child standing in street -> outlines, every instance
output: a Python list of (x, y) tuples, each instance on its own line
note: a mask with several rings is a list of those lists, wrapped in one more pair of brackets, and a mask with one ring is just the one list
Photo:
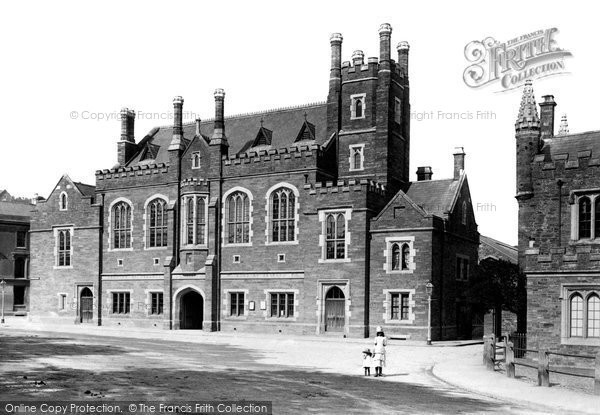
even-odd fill
[(372, 355), (371, 350), (367, 348), (363, 350), (362, 355), (362, 363), (364, 370), (364, 375), (366, 376), (370, 376), (370, 370), (372, 363)]
[(375, 368), (375, 377), (382, 377), (382, 367), (385, 366), (385, 347), (387, 344), (387, 340), (382, 329), (379, 325), (376, 329), (376, 335), (374, 343), (375, 344), (373, 360), (373, 364)]

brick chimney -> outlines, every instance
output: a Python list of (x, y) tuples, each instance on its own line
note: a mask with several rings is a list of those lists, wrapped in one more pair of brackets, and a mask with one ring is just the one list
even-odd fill
[(137, 146), (135, 142), (134, 133), (135, 111), (124, 108), (120, 111), (121, 125), (121, 130), (120, 139), (118, 143), (118, 164), (124, 166), (137, 151)]
[(455, 148), (454, 157), (454, 180), (458, 180), (463, 173), (464, 172), (465, 164), (465, 155), (464, 148), (462, 147), (457, 147)]
[(418, 167), (417, 172), (417, 181), (427, 181), (432, 179), (433, 172), (430, 166), (425, 166), (421, 167)]
[(391, 24), (385, 23), (380, 26), (379, 30), (380, 42), (380, 59), (379, 57), (380, 70), (390, 69), (391, 49), (391, 37), (392, 29)]
[(183, 150), (185, 146), (183, 142), (182, 109), (184, 101), (181, 96), (177, 96), (173, 99), (174, 113), (173, 136), (170, 144), (168, 150)]
[(408, 76), (409, 54), (409, 45), (407, 41), (402, 41), (397, 44), (398, 60), (398, 65), (402, 73), (406, 76)]
[(544, 101), (539, 104), (540, 108), (541, 134), (541, 139), (548, 138), (552, 138), (554, 135), (554, 123), (556, 102), (554, 100), (554, 95), (545, 95), (543, 97)]
[(211, 145), (219, 145), (228, 146), (228, 144), (225, 132), (224, 117), (224, 100), (225, 94), (224, 90), (219, 88), (215, 90), (214, 94), (215, 102), (215, 112), (214, 127), (213, 134), (211, 140)]
[(331, 62), (329, 82), (329, 88), (327, 100), (327, 136), (330, 137), (333, 133), (337, 133), (341, 127), (341, 115), (340, 111), (341, 103), (341, 70), (342, 66), (341, 59), (343, 36), (339, 33), (334, 33), (330, 36), (331, 56)]
[(195, 135), (197, 136), (201, 136), (201, 118), (196, 118), (195, 123)]

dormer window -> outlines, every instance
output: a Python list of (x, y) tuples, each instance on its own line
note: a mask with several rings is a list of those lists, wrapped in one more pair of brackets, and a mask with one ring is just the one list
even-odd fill
[(60, 194), (59, 201), (59, 210), (64, 211), (68, 210), (68, 197), (65, 191)]
[(349, 148), (350, 155), (349, 159), (350, 171), (357, 171), (364, 170), (364, 144), (359, 144), (357, 145), (351, 145)]
[(351, 119), (361, 119), (365, 118), (365, 112), (366, 108), (365, 103), (366, 94), (357, 94), (351, 96)]
[(201, 161), (200, 152), (193, 152), (192, 155), (192, 169), (199, 169), (201, 165)]

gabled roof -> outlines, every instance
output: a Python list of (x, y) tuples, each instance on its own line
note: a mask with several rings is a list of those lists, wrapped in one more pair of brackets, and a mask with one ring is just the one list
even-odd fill
[(75, 189), (77, 189), (79, 193), (83, 196), (93, 196), (95, 193), (95, 186), (86, 184), (79, 182), (75, 182), (65, 173), (58, 181), (53, 189), (50, 194), (48, 198), (53, 194), (59, 184), (63, 179), (71, 183)]
[(257, 134), (253, 143), (252, 147), (265, 146), (271, 146), (273, 132), (269, 129), (265, 128), (261, 125), (261, 126)]
[(552, 159), (560, 155), (568, 155), (568, 161), (578, 160), (578, 153), (581, 152), (591, 151), (589, 157), (596, 159), (600, 158), (600, 131), (590, 131), (581, 133), (557, 136), (544, 140), (543, 152)]
[[(262, 119), (264, 128), (272, 131), (271, 144), (274, 148), (289, 147), (294, 143), (306, 119), (314, 124), (314, 139), (317, 144), (324, 144), (330, 138), (326, 136), (327, 120), (325, 103), (314, 103), (301, 106), (225, 117), (225, 133), (229, 146), (229, 155), (242, 153), (252, 146), (256, 137), (256, 128)], [(140, 148), (148, 143), (158, 146), (158, 150), (154, 163), (168, 163), (168, 147), (172, 138), (172, 126), (155, 127), (139, 142)], [(186, 148), (196, 134), (196, 123), (188, 123), (183, 125), (183, 137)], [(200, 122), (200, 133), (206, 137), (212, 137), (214, 124), (214, 119), (207, 119)], [(140, 163), (142, 150), (128, 163), (129, 167)]]
[(309, 122), (305, 119), (304, 123), (298, 135), (294, 141), (295, 142), (313, 140), (315, 140), (315, 132), (316, 130), (314, 124), (313, 124)]
[(460, 189), (465, 177), (463, 174), (459, 180), (450, 179), (434, 180), (425, 180), (410, 183), (406, 193), (412, 201), (426, 212), (441, 217), (445, 217), (448, 213), (452, 211)]
[(518, 264), (518, 249), (515, 247), (487, 236), (480, 235), (480, 248), (479, 259), (481, 260), (489, 257), (493, 257), (499, 259), (503, 259), (515, 264)]

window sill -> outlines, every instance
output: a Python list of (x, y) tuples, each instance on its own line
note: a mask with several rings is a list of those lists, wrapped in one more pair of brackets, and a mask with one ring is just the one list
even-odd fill
[(298, 245), (299, 243), (298, 239), (293, 241), (287, 241), (269, 242), (265, 242), (265, 246), (269, 246), (294, 245)]
[(159, 247), (145, 247), (144, 250), (147, 251), (155, 251), (166, 250), (170, 247), (166, 246), (163, 246)]
[(71, 265), (69, 266), (53, 266), (53, 269), (58, 270), (69, 269), (73, 269), (73, 266)]
[(413, 274), (414, 272), (414, 270), (413, 269), (410, 269), (406, 270), (394, 270), (386, 272), (388, 274)]
[(600, 338), (593, 338), (573, 337), (570, 337), (566, 338), (561, 338), (561, 344), (566, 345), (571, 345), (592, 346), (600, 346)]
[(221, 246), (226, 247), (251, 247), (252, 245), (252, 243), (250, 242), (248, 243), (225, 243)]
[(385, 324), (400, 326), (409, 326), (414, 325), (414, 320), (405, 320), (389, 319), (385, 319)]
[(265, 319), (266, 321), (275, 322), (294, 322), (297, 320), (297, 316), (293, 317), (266, 317)]
[(244, 321), (248, 319), (246, 315), (240, 316), (236, 316), (226, 315), (224, 318), (225, 320), (230, 321)]
[(131, 247), (129, 248), (112, 248), (108, 249), (108, 252), (127, 252), (135, 250)]
[(363, 168), (355, 169), (350, 168), (349, 171), (352, 172), (363, 171), (365, 170), (364, 167)]
[(322, 264), (333, 263), (346, 263), (351, 262), (351, 259), (349, 258), (337, 259), (322, 259), (322, 258), (318, 260), (318, 263), (324, 263)]

